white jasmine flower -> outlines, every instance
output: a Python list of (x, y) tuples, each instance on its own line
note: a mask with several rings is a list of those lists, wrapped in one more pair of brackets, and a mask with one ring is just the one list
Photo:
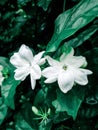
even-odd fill
[(26, 77), (30, 74), (31, 83), (32, 89), (34, 89), (36, 84), (36, 80), (39, 79), (40, 79), (41, 75), (41, 70), (40, 65), (44, 64), (45, 60), (45, 58), (41, 58), (44, 52), (44, 51), (41, 52), (34, 56), (33, 55), (33, 54), (29, 47), (23, 44), (20, 48), (19, 51), (20, 52), (14, 53), (14, 55), (10, 58), (10, 62), (16, 67), (15, 74), (14, 76), (16, 80), (21, 80), (21, 81), (25, 80)]
[(3, 70), (3, 66), (1, 64), (0, 67), (0, 86), (1, 86), (4, 79), (4, 78), (1, 71)]
[(50, 66), (46, 68), (42, 71), (42, 75), (47, 78), (45, 81), (45, 83), (52, 83), (56, 81), (57, 81), (60, 88), (62, 92), (66, 93), (70, 90), (71, 90), (75, 82), (76, 83), (82, 85), (86, 85), (88, 82), (87, 75), (91, 74), (93, 73), (89, 70), (81, 68), (83, 66), (86, 64), (87, 64), (86, 59), (82, 56), (73, 56), (74, 54), (74, 50), (72, 49), (70, 53), (66, 55), (65, 53), (60, 57), (60, 61), (55, 60), (48, 56), (47, 57), (48, 62)]

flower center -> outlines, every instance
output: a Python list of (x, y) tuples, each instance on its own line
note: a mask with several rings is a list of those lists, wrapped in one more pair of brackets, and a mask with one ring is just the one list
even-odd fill
[(67, 70), (67, 66), (65, 64), (63, 67), (64, 70)]

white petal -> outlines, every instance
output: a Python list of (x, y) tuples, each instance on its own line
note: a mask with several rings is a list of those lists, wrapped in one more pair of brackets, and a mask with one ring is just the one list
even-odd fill
[(20, 56), (24, 59), (28, 61), (30, 63), (32, 63), (33, 59), (33, 54), (30, 48), (27, 46), (23, 44), (20, 48), (19, 51)]
[(81, 56), (73, 56), (73, 57), (69, 59), (66, 61), (68, 65), (70, 65), (74, 67), (78, 67), (76, 68), (83, 66), (86, 62), (86, 61), (85, 57)]
[(46, 60), (45, 58), (41, 58), (38, 63), (38, 65), (42, 65), (45, 64)]
[(39, 64), (42, 56), (43, 55), (45, 51), (43, 51), (34, 56), (33, 62)]
[(42, 75), (47, 78), (57, 78), (59, 72), (60, 71), (53, 67), (48, 67), (46, 68), (42, 71)]
[(81, 85), (86, 85), (88, 83), (87, 74), (91, 74), (91, 71), (83, 69), (77, 69), (79, 70), (75, 70), (75, 82)]
[(30, 74), (31, 84), (32, 89), (34, 90), (36, 84), (36, 80), (34, 79), (33, 78), (32, 74)]
[(64, 72), (63, 70), (63, 72), (59, 74), (58, 79), (58, 83), (59, 87), (63, 93), (67, 93), (68, 91), (72, 89), (74, 82), (74, 77), (72, 72), (68, 70)]
[(4, 70), (3, 69), (3, 66), (1, 64), (0, 66), (0, 71)]
[(55, 77), (51, 77), (46, 79), (44, 82), (47, 83), (52, 83), (56, 81), (57, 79), (56, 75)]
[(74, 54), (74, 49), (72, 48), (70, 52), (71, 53), (65, 54), (67, 53), (63, 53), (60, 58), (61, 63), (62, 62), (66, 61), (66, 60), (71, 58)]
[(21, 81), (25, 80), (25, 79), (29, 74), (30, 73), (27, 68), (23, 67), (25, 68), (22, 67), (21, 69), (21, 67), (15, 70), (15, 75), (14, 76), (16, 80), (21, 80)]
[(40, 67), (36, 64), (37, 65), (32, 66), (30, 70), (31, 76), (32, 74), (33, 79), (40, 79), (41, 75), (41, 71)]
[(54, 66), (59, 66), (60, 65), (59, 61), (55, 60), (52, 58), (48, 56), (47, 57), (47, 58), (49, 65)]
[(1, 72), (0, 73), (0, 86), (1, 86), (4, 79), (4, 78)]
[(87, 69), (85, 69), (79, 68), (80, 71), (87, 75), (89, 75), (93, 73), (93, 72)]
[(29, 65), (28, 61), (27, 61), (18, 54), (20, 53), (14, 53), (14, 54), (10, 59), (11, 64), (13, 64), (16, 68), (20, 67), (29, 66)]

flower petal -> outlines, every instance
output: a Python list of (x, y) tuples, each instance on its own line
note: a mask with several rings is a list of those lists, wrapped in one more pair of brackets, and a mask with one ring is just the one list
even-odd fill
[(33, 79), (40, 79), (41, 75), (41, 71), (40, 67), (36, 64), (37, 65), (32, 66), (30, 70), (30, 74), (32, 75)]
[(34, 56), (33, 62), (37, 64), (39, 64), (42, 56), (43, 55), (45, 51), (43, 51)]
[(28, 61), (27, 61), (20, 56), (19, 53), (14, 53), (13, 57), (12, 55), (10, 59), (11, 64), (13, 64), (16, 68), (20, 67), (29, 66), (29, 65)]
[(0, 73), (0, 86), (1, 86), (4, 79), (4, 78), (1, 72)]
[(45, 64), (46, 60), (46, 58), (41, 58), (38, 63), (38, 65), (42, 65)]
[(69, 59), (67, 59), (66, 64), (69, 65), (73, 66), (74, 67), (78, 68), (82, 66), (87, 63), (85, 57), (81, 56), (74, 56)]
[(56, 81), (57, 79), (56, 75), (55, 77), (48, 78), (43, 82), (48, 83), (52, 83)]
[(65, 70), (67, 71), (64, 71), (60, 73), (59, 74), (58, 79), (58, 83), (59, 87), (63, 93), (67, 93), (68, 91), (72, 89), (74, 82), (74, 76), (72, 72), (69, 70)]
[(75, 70), (75, 76), (74, 74), (75, 78), (75, 82), (81, 85), (86, 85), (88, 83), (87, 74), (91, 74), (92, 72), (88, 70), (82, 69), (79, 69)]
[(45, 57), (47, 58), (49, 65), (54, 66), (59, 66), (60, 65), (59, 61), (55, 60), (49, 56)]
[(60, 71), (53, 67), (48, 67), (46, 68), (42, 71), (42, 75), (45, 77), (50, 79), (51, 78), (57, 78), (59, 72)]
[(0, 71), (4, 70), (3, 69), (3, 66), (1, 64), (0, 66)]
[(80, 71), (87, 75), (89, 75), (93, 73), (93, 72), (87, 69), (85, 69), (79, 68)]
[(15, 75), (14, 76), (16, 80), (21, 80), (21, 81), (25, 80), (25, 79), (29, 74), (30, 73), (26, 67), (22, 68), (24, 67), (20, 68), (22, 67), (19, 68), (15, 70)]
[(27, 46), (23, 44), (20, 48), (19, 51), (20, 56), (24, 59), (30, 63), (32, 63), (33, 59), (33, 54), (30, 48)]
[(31, 84), (31, 88), (34, 90), (36, 84), (36, 80), (34, 79), (33, 78), (32, 74), (30, 74)]
[(74, 53), (74, 49), (72, 47), (70, 53), (66, 54), (67, 53), (63, 53), (60, 58), (61, 63), (62, 62), (65, 62), (66, 60), (71, 58), (72, 56), (73, 58)]

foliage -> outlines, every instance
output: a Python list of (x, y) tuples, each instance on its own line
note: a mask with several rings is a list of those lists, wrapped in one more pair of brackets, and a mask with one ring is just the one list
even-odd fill
[[(12, 1), (8, 0), (0, 1), (0, 9), (1, 7), (0, 18), (0, 64), (3, 68), (0, 72), (4, 78), (0, 87), (0, 130), (37, 130), (97, 130), (98, 128), (98, 109), (98, 85), (97, 81), (98, 77), (98, 35), (97, 37), (98, 29), (98, 0), (34, 0), (20, 0)], [(92, 71), (94, 73), (88, 77), (88, 84), (84, 86), (79, 85), (75, 83), (71, 90), (64, 94), (59, 88), (57, 82), (47, 84), (44, 82), (46, 78), (42, 76), (40, 79), (36, 80), (36, 87), (32, 91), (29, 74), (23, 81), (15, 79), (15, 75), (16, 69), (10, 62), (10, 58), (14, 53), (19, 51), (19, 49), (22, 44), (26, 44), (26, 46), (29, 46), (34, 56), (40, 52), (45, 51), (44, 56), (47, 60), (47, 55), (51, 56), (54, 60), (59, 60), (61, 56), (64, 52), (67, 56), (71, 51), (73, 47), (75, 51), (75, 56), (84, 56), (87, 61), (87, 66), (85, 62), (83, 67)], [(42, 71), (49, 65), (47, 61), (39, 67)], [(21, 55), (23, 59), (22, 65), (27, 64), (23, 62), (28, 61), (28, 57)], [(37, 111), (32, 110), (33, 105)], [(18, 66), (19, 68), (21, 63), (19, 63)], [(24, 69), (22, 67), (21, 71)], [(30, 61), (32, 63), (33, 60)]]

